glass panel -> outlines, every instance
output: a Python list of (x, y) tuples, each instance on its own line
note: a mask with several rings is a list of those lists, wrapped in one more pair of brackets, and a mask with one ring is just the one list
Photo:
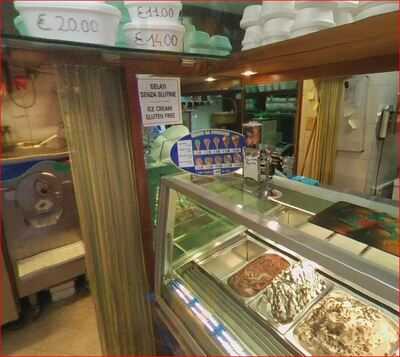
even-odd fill
[[(216, 178), (195, 178), (189, 175), (180, 175), (175, 178), (206, 190), (202, 194), (202, 196), (210, 194), (209, 198), (219, 202), (230, 208), (234, 207), (248, 213), (252, 213), (260, 217), (253, 219), (262, 222), (265, 217), (284, 226), (290, 227), (326, 242), (326, 244), (342, 250), (348, 254), (360, 257), (367, 262), (394, 273), (398, 275), (398, 259), (396, 255), (385, 252), (388, 248), (383, 246), (383, 239), (387, 236), (388, 224), (395, 215), (396, 208), (392, 206), (324, 188), (313, 188), (285, 179), (274, 179), (273, 188), (280, 192), (281, 196), (273, 199), (265, 199), (262, 194), (264, 189), (258, 184), (248, 182), (238, 175)], [(374, 234), (375, 240), (371, 240), (371, 236), (365, 227), (355, 231), (351, 229), (346, 237), (344, 230), (350, 222), (355, 227), (359, 224), (364, 224), (357, 215), (357, 207), (369, 207), (368, 212), (386, 212), (382, 214), (377, 214), (378, 217), (386, 217), (385, 224), (379, 232), (380, 236)], [(329, 207), (329, 212), (335, 212), (334, 206), (340, 207), (342, 201), (350, 202), (348, 210), (354, 206), (355, 213), (339, 227), (331, 226), (319, 223), (325, 219), (326, 213), (322, 215)], [(328, 222), (335, 222), (339, 220), (340, 216), (332, 216)], [(365, 240), (361, 233), (365, 231)], [(184, 227), (180, 233), (184, 234)], [(393, 242), (387, 240), (388, 244)], [(371, 230), (376, 228), (371, 226)]]
[[(193, 183), (201, 186), (212, 192), (217, 193), (230, 202), (246, 210), (250, 210), (264, 216), (270, 212), (273, 208), (277, 207), (281, 204), (291, 207), (294, 209), (299, 209), (315, 214), (332, 205), (332, 201), (309, 195), (296, 190), (281, 186), (273, 185), (273, 188), (280, 191), (281, 196), (273, 200), (266, 199), (262, 196), (264, 192), (263, 186), (255, 182), (249, 180), (245, 180), (239, 175), (233, 175), (233, 176), (210, 179), (202, 179), (194, 180)], [(187, 181), (191, 179), (190, 176), (182, 175), (177, 178)]]
[[(172, 209), (175, 210), (175, 217), (172, 223), (173, 227), (173, 242), (174, 246), (173, 253), (173, 260), (176, 260), (186, 253), (195, 251), (214, 241), (218, 238), (234, 230), (239, 226), (226, 218), (207, 208), (202, 206), (180, 193), (175, 193), (172, 197)], [(171, 207), (169, 212), (171, 215)]]
[(123, 1), (89, 2), (48, 1), (48, 2), (20, 1), (22, 2), (2, 2), (4, 24), (3, 29), (3, 34), (20, 37), (31, 41), (32, 37), (36, 39), (58, 40), (68, 43), (70, 41), (105, 46), (112, 46), (121, 50), (125, 48), (137, 50), (166, 51), (223, 57), (240, 50), (243, 33), (239, 25), (243, 10), (247, 3), (229, 3), (221, 1), (194, 2), (190, 1), (153, 2), (149, 1), (133, 2), (127, 5)]
[[(170, 191), (175, 212), (167, 212), (173, 217), (174, 235), (174, 260), (182, 255), (181, 242), (187, 239), (189, 249), (194, 253), (172, 265), (162, 290), (162, 296), (192, 334), (198, 332), (198, 328), (193, 329), (192, 319), (198, 319), (201, 327), (203, 322), (213, 339), (216, 335), (215, 330), (223, 328), (232, 333), (235, 346), (240, 348), (244, 355), (288, 355), (294, 353), (286, 352), (287, 344), (275, 336), (285, 336), (291, 341), (291, 332), (300, 323), (307, 320), (306, 316), (317, 303), (324, 303), (326, 296), (339, 291), (349, 299), (358, 299), (368, 306), (380, 309), (388, 319), (390, 331), (394, 331), (396, 317), (388, 307), (384, 296), (376, 305), (376, 291), (368, 284), (362, 285), (352, 274), (340, 273), (340, 264), (349, 264), (367, 276), (379, 265), (388, 270), (398, 267), (396, 261), (372, 251), (368, 259), (369, 265), (360, 264), (360, 255), (366, 259), (365, 248), (349, 238), (331, 232), (321, 243), (316, 240), (303, 240), (303, 235), (292, 236), (314, 253), (319, 251), (325, 254), (314, 254), (314, 258), (305, 259), (305, 255), (277, 242), (271, 235), (262, 236), (239, 226), (243, 230), (236, 232), (223, 229), (224, 226), (233, 228), (234, 224), (221, 214), (209, 209), (202, 199), (208, 198), (211, 205), (222, 204), (221, 212), (238, 212), (233, 207), (244, 198), (239, 195), (223, 195), (230, 191), (241, 191), (234, 187), (241, 177), (210, 180), (181, 175), (170, 179), (180, 184), (180, 180), (185, 180), (184, 192), (194, 192), (183, 195), (176, 191)], [(298, 207), (289, 208), (284, 204), (275, 202), (275, 208), (268, 211), (269, 223), (274, 222), (273, 218), (278, 216), (280, 225), (301, 229), (311, 216), (302, 212), (301, 202), (297, 201)], [(254, 223), (264, 224), (266, 215), (259, 204), (260, 221), (256, 216), (251, 218)], [(326, 257), (333, 251), (334, 263), (330, 268), (325, 265)], [(259, 202), (268, 201), (249, 193), (243, 193)], [(312, 197), (293, 190), (284, 191), (301, 194), (303, 201)], [(305, 232), (318, 238), (313, 230), (319, 227), (310, 227)], [(220, 230), (208, 229), (214, 222), (218, 222)], [(276, 230), (276, 234), (289, 234), (283, 230)], [(374, 264), (374, 260), (385, 260), (386, 266), (379, 262)], [(302, 351), (301, 343), (293, 346)], [(248, 213), (248, 207), (243, 207), (243, 214)], [(281, 334), (270, 335), (271, 329)], [(321, 250), (321, 244), (331, 249)], [(236, 355), (240, 354), (236, 350), (229, 353)], [(240, 216), (234, 221), (239, 224)], [(185, 315), (185, 307), (190, 315)]]
[[(263, 84), (245, 87), (245, 121), (256, 121), (262, 125), (262, 143), (269, 146), (274, 147), (276, 152), (281, 156), (290, 156), (294, 154), (296, 120), (297, 116), (297, 98), (299, 93), (297, 81), (289, 81), (285, 82), (276, 82), (268, 84)], [(281, 164), (278, 168), (282, 171)]]

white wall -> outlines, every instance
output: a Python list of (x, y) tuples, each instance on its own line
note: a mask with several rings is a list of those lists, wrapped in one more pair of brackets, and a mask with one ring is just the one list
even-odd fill
[[(196, 106), (195, 110), (192, 113), (192, 131), (197, 130), (203, 129), (207, 129), (211, 128), (211, 117), (213, 113), (222, 111), (222, 101), (215, 99), (212, 104), (209, 104), (200, 106)], [(184, 113), (185, 119), (190, 114)]]
[[(335, 176), (333, 185), (342, 190), (346, 190), (361, 193), (372, 193), (376, 174), (378, 153), (378, 144), (375, 135), (376, 125), (378, 120), (377, 113), (386, 105), (392, 104), (396, 107), (398, 87), (398, 72), (389, 72), (369, 75), (368, 88), (368, 93), (366, 107), (364, 146), (364, 152), (337, 151)], [(313, 80), (304, 81), (304, 90), (302, 106), (302, 113), (300, 130), (299, 147), (298, 175), (303, 164), (306, 148), (311, 135), (310, 125), (310, 121), (316, 114), (314, 110), (315, 102), (310, 95), (314, 89)], [(382, 163), (381, 174), (378, 185), (393, 179), (396, 177), (397, 165), (397, 147), (396, 136), (394, 135), (386, 140)]]
[[(12, 140), (15, 142), (21, 142), (32, 141), (37, 142), (47, 138), (56, 133), (57, 133), (62, 122), (54, 74), (40, 74), (35, 78), (34, 83), (36, 91), (36, 101), (34, 105), (28, 109), (24, 109), (15, 104), (8, 95), (2, 98), (3, 103), (2, 110), (2, 126), (9, 126), (11, 129)], [(29, 106), (33, 101), (33, 88), (30, 80), (26, 90), (18, 90), (14, 89), (12, 96), (17, 104), (24, 106)]]
[[(366, 117), (365, 138), (364, 151), (359, 153), (342, 151), (337, 153), (336, 168), (334, 185), (340, 188), (362, 193), (372, 193), (376, 175), (378, 155), (378, 143), (375, 136), (378, 119), (377, 113), (386, 105), (392, 104), (396, 109), (397, 94), (398, 72), (389, 72), (385, 73), (373, 74), (368, 76), (369, 78)], [(392, 136), (386, 140), (382, 163), (381, 174), (378, 184), (391, 180), (395, 178), (397, 169), (396, 150), (396, 137)]]

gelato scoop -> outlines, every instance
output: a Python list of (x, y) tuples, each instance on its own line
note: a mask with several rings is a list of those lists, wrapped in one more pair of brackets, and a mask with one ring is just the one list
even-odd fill
[(395, 323), (388, 318), (380, 311), (343, 292), (336, 291), (330, 294), (314, 307), (303, 322), (295, 329), (295, 334), (303, 347), (313, 355), (374, 356), (384, 356), (393, 355), (398, 346), (398, 330)]
[(269, 311), (273, 318), (281, 324), (286, 324), (292, 322), (298, 314), (304, 310), (308, 304), (322, 293), (327, 287), (326, 283), (316, 271), (313, 263), (305, 261), (296, 264), (289, 270), (284, 271), (274, 279), (261, 298), (258, 302), (257, 306), (257, 310), (265, 316), (265, 310)]

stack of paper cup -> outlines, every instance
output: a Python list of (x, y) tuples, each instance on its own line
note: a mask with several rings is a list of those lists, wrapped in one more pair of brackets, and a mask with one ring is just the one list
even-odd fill
[(182, 5), (181, 1), (140, 1), (124, 1), (125, 5), (128, 10), (131, 20), (131, 22), (123, 26), (129, 47), (140, 49), (160, 51), (168, 51), (179, 52), (183, 51), (183, 46), (185, 27), (181, 24), (179, 16), (182, 9)]
[(296, 13), (295, 20), (291, 29), (290, 38), (298, 37), (310, 33), (315, 32), (335, 26), (336, 24), (334, 20), (334, 10), (337, 9), (339, 1), (296, 1), (295, 3)]
[(240, 23), (240, 27), (245, 30), (245, 34), (242, 43), (242, 51), (257, 47), (261, 44), (262, 29), (259, 25), (260, 23), (261, 5), (250, 5), (245, 8), (243, 14), (242, 19)]
[(294, 1), (263, 1), (261, 15), (261, 19), (263, 30), (262, 41), (261, 45), (265, 45), (285, 40), (290, 37), (289, 36), (295, 15), (294, 10)]

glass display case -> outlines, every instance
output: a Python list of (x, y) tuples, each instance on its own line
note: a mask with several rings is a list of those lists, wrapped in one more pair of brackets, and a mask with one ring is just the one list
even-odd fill
[[(278, 177), (273, 178), (272, 184), (277, 195), (267, 199), (262, 186), (243, 180), (240, 175), (215, 178), (202, 178), (186, 175), (162, 178), (157, 236), (156, 298), (159, 315), (178, 342), (185, 354), (192, 355), (390, 355), (398, 352), (398, 256), (387, 252), (386, 247), (366, 238), (364, 242), (353, 232), (347, 236), (336, 233), (343, 230), (315, 224), (319, 218), (327, 214), (335, 215), (333, 209), (346, 203), (366, 212), (378, 212), (386, 223), (397, 217), (397, 207), (385, 202), (380, 202), (320, 187), (309, 186)], [(364, 218), (363, 233), (374, 231), (372, 225), (366, 227)]]

